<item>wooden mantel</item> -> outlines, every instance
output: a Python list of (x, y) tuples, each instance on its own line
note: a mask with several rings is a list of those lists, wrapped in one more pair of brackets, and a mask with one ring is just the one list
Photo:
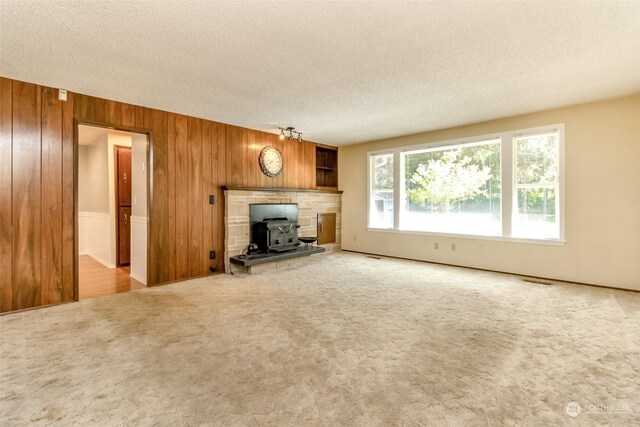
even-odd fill
[(309, 189), (287, 188), (274, 188), (252, 187), (225, 186), (224, 186), (222, 188), (225, 192), (226, 190), (235, 191), (253, 191), (276, 192), (299, 192), (320, 193), (339, 194), (343, 194), (343, 190), (327, 189)]

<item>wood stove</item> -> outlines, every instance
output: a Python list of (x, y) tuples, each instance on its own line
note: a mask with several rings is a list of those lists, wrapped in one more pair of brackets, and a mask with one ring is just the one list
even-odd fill
[(264, 253), (279, 252), (294, 250), (298, 247), (299, 243), (298, 238), (298, 226), (297, 221), (298, 215), (297, 208), (297, 204), (251, 204), (250, 209), (251, 231), (251, 243), (257, 245), (259, 251)]
[(253, 235), (253, 242), (258, 245), (259, 250), (266, 252), (280, 252), (290, 250), (295, 250), (298, 245), (298, 226), (296, 221), (290, 221), (286, 218), (271, 218), (254, 224)]

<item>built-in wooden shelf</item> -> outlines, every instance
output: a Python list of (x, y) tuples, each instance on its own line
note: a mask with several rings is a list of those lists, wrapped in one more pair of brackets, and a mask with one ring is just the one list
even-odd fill
[(337, 149), (316, 146), (316, 186), (319, 187), (338, 188)]

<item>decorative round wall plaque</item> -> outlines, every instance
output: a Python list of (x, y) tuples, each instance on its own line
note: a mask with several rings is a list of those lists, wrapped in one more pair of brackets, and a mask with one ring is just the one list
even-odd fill
[(278, 148), (273, 146), (265, 146), (261, 151), (259, 157), (259, 163), (262, 171), (266, 176), (271, 177), (275, 177), (279, 175), (282, 170), (283, 166), (283, 159), (282, 154)]

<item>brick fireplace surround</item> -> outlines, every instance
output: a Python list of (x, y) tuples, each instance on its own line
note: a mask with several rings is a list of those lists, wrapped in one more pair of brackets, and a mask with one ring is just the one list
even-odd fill
[[(298, 203), (298, 212), (299, 236), (317, 236), (317, 215), (321, 213), (336, 213), (336, 243), (321, 245), (329, 252), (341, 251), (341, 192), (332, 191), (283, 189), (268, 189), (226, 188), (224, 192), (225, 198), (225, 271), (230, 272), (229, 258), (241, 254), (246, 248), (250, 242), (249, 205), (255, 203)], [(264, 269), (288, 268), (290, 263), (288, 261), (277, 265), (265, 265)]]

